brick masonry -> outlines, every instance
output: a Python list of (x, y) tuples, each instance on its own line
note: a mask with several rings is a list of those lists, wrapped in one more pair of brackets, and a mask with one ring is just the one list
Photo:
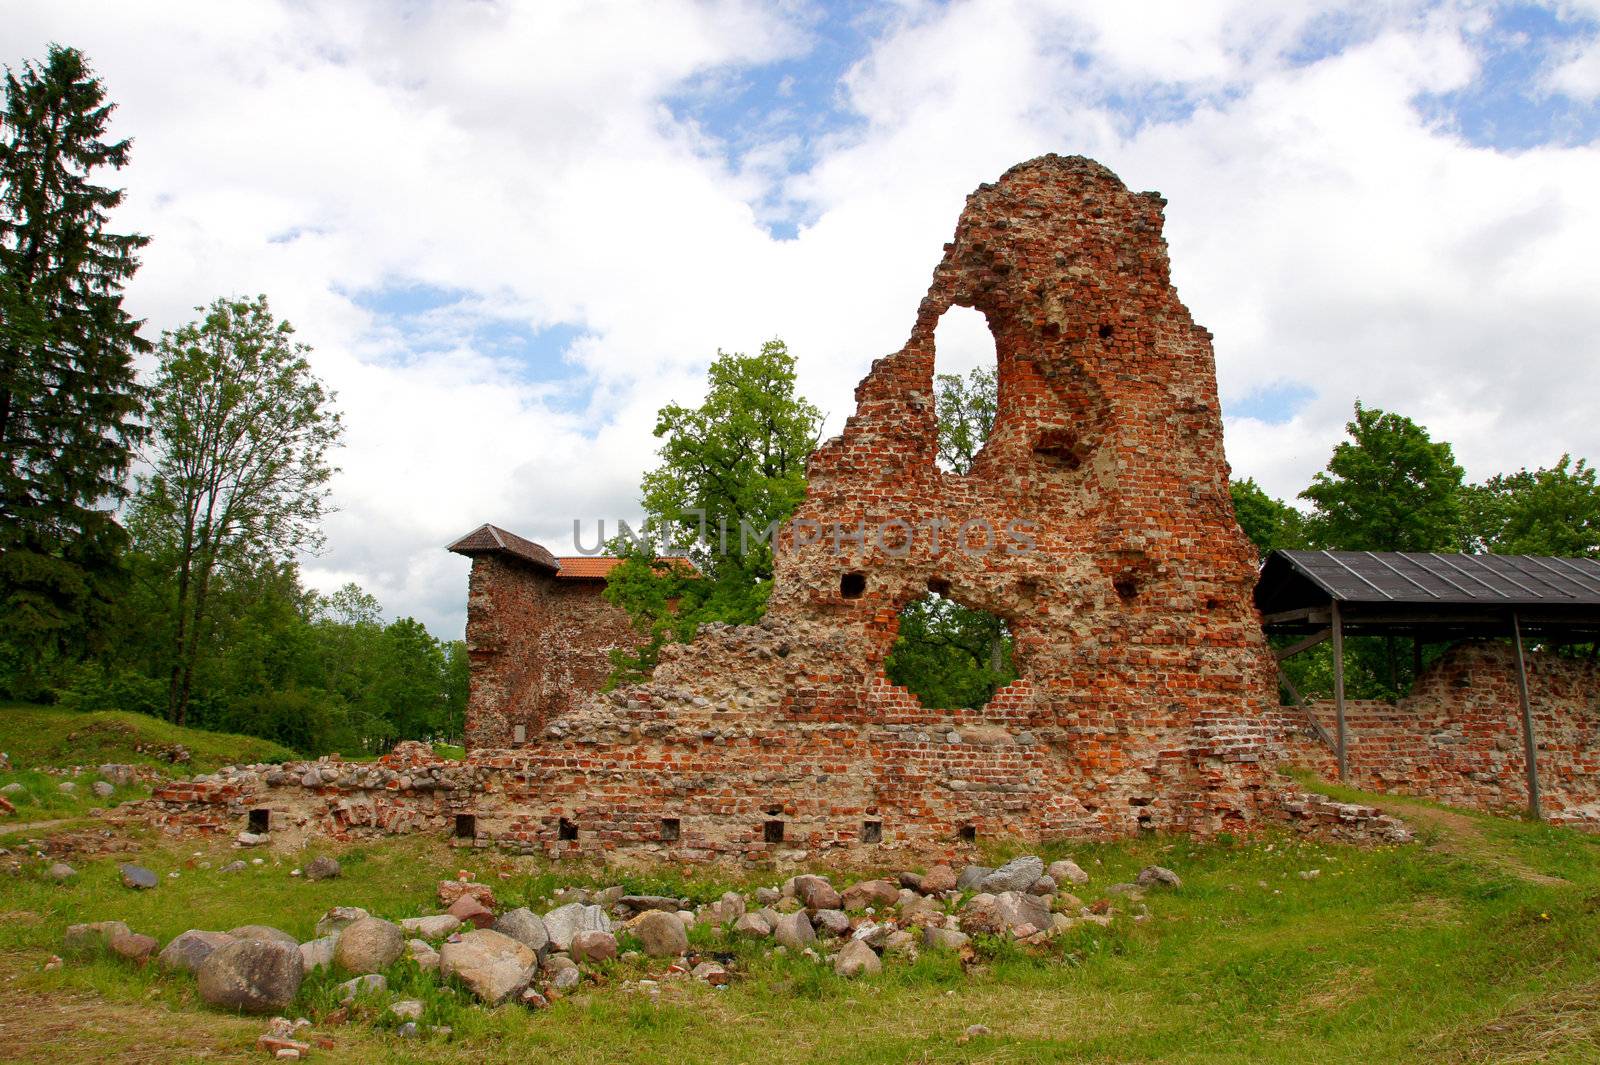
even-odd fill
[[(553, 594), (547, 550), (511, 537), (530, 564), (476, 557), (471, 580), (468, 635), (473, 657), (472, 749), (465, 762), (439, 762), (417, 745), (404, 745), (374, 767), (325, 763), (232, 770), (158, 791), (145, 812), (172, 827), (242, 827), (249, 809), (267, 810), (274, 825), (343, 837), (404, 830), (461, 831), (475, 843), (549, 854), (741, 861), (887, 860), (893, 850), (958, 858), (981, 839), (1106, 838), (1143, 831), (1244, 832), (1268, 818), (1353, 832), (1394, 828), (1373, 811), (1295, 795), (1272, 765), (1300, 743), (1277, 701), (1274, 667), (1251, 600), (1256, 556), (1232, 515), (1209, 333), (1194, 323), (1171, 287), (1160, 196), (1129, 191), (1109, 170), (1087, 159), (1046, 156), (1017, 166), (970, 196), (902, 350), (878, 360), (857, 389), (855, 415), (810, 460), (808, 495), (783, 537), (768, 616), (755, 627), (706, 626), (691, 644), (668, 647), (649, 683), (597, 695), (597, 671), (552, 671), (619, 636), (611, 622)], [(1010, 623), (1020, 677), (979, 710), (931, 710), (883, 675), (902, 606), (934, 589)], [(996, 341), (1000, 409), (991, 438), (965, 477), (935, 465), (934, 326), (957, 304), (983, 312)], [(509, 745), (517, 722), (528, 728), (526, 745)]]

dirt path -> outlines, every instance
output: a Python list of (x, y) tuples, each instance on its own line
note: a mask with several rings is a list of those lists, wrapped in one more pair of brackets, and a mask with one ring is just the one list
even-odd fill
[(1486, 837), (1478, 820), (1465, 813), (1433, 806), (1395, 796), (1375, 796), (1366, 801), (1387, 813), (1405, 820), (1414, 827), (1430, 826), (1438, 830), (1436, 841), (1431, 845), (1434, 849), (1484, 865), (1497, 867), (1523, 880), (1543, 885), (1560, 885), (1570, 883), (1564, 879), (1539, 872), (1526, 864), (1515, 854)]
[(40, 831), (74, 823), (84, 818), (63, 818), (58, 819), (28, 822), (12, 825), (0, 823), (0, 835), (9, 835)]

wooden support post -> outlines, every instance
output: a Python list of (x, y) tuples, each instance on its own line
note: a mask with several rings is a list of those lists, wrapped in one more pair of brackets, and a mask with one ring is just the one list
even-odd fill
[(1331, 630), (1336, 718), (1336, 751), (1339, 782), (1345, 782), (1347, 778), (1347, 750), (1346, 703), (1344, 673), (1342, 620), (1339, 602), (1335, 599), (1331, 603)]
[(1520, 616), (1513, 610), (1512, 615), (1512, 632), (1514, 643), (1521, 710), (1529, 808), (1530, 816), (1536, 820), (1542, 820), (1542, 812), (1537, 763), (1537, 753), (1526, 668), (1524, 648), (1520, 626)]

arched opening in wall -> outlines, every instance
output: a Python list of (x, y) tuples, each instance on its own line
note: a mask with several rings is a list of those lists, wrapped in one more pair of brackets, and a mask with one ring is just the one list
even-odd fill
[(948, 596), (948, 583), (935, 579), (929, 581), (930, 593), (905, 605), (899, 612), (899, 634), (883, 666), (889, 679), (914, 693), (926, 709), (982, 708), (997, 691), (1018, 678), (1013, 655), (1013, 637), (1007, 622), (996, 615), (963, 605)]
[(942, 469), (965, 475), (991, 434), (997, 412), (998, 369), (996, 343), (985, 316), (975, 309), (953, 305), (940, 318), (934, 330), (935, 364), (934, 391), (939, 430), (937, 462)]

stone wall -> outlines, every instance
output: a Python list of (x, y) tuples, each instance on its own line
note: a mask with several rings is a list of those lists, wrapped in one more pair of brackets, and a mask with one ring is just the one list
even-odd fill
[[(1514, 652), (1507, 641), (1473, 641), (1456, 645), (1423, 672), (1410, 695), (1396, 703), (1350, 699), (1346, 709), (1348, 782), (1368, 790), (1425, 797), (1456, 806), (1491, 811), (1522, 811), (1527, 807), (1526, 772)], [(1526, 658), (1544, 814), (1551, 822), (1600, 823), (1600, 666), (1593, 662), (1530, 651)], [(1301, 730), (1293, 733), (1291, 759), (1316, 769), (1325, 779), (1336, 779), (1337, 761), (1328, 746)], [(1337, 719), (1331, 701), (1319, 701), (1306, 708), (1332, 737)]]
[(637, 647), (638, 640), (625, 612), (603, 599), (604, 579), (573, 579), (503, 554), (481, 553), (474, 556), (469, 581), (467, 641), (471, 673), (465, 740), (469, 749), (511, 747), (537, 737), (547, 722), (567, 712), (575, 701), (600, 689), (610, 674), (612, 649)]

